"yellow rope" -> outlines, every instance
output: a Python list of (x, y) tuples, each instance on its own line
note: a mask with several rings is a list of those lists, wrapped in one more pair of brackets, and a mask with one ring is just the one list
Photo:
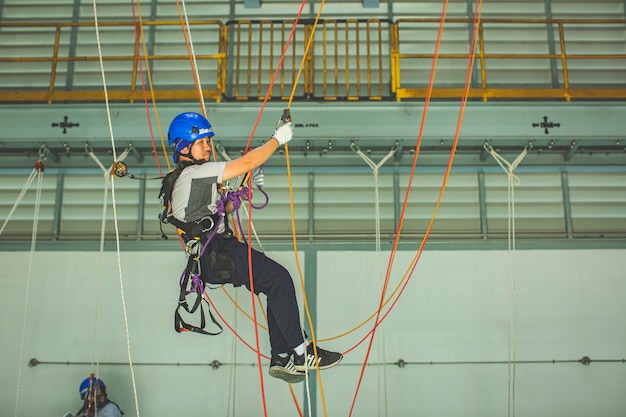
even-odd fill
[[(314, 348), (316, 363), (318, 363), (315, 332), (307, 299), (303, 275), (298, 255), (296, 227), (295, 224), (295, 216), (293, 190), (293, 182), (291, 172), (291, 168), (288, 142), (285, 146), (286, 163), (288, 179), (290, 208), (293, 246), (295, 259), (303, 296), (303, 301), (307, 318), (311, 332), (311, 337)], [(299, 69), (295, 78), (291, 93), (288, 101), (287, 108), (290, 109), (297, 87), (298, 81), (301, 75), (307, 58), (308, 52), (313, 42), (315, 31), (325, 4), (325, 0), (322, 0), (314, 22), (312, 30), (304, 51)], [(324, 414), (327, 417), (327, 410), (324, 393), (321, 372), (317, 366), (318, 383)]]

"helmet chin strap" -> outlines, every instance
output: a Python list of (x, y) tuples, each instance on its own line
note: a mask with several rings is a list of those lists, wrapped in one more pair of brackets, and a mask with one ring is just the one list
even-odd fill
[(181, 156), (186, 158), (190, 160), (192, 164), (200, 165), (206, 162), (209, 162), (204, 159), (198, 159), (194, 158), (190, 151), (189, 152), (185, 154), (181, 152), (178, 152), (179, 157)]

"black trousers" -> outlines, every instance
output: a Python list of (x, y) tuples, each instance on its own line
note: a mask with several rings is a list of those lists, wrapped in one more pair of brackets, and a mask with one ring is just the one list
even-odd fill
[[(267, 298), (267, 306), (268, 328), (272, 355), (291, 352), (293, 348), (303, 343), (304, 339), (293, 280), (288, 271), (284, 267), (261, 252), (251, 249), (253, 285), (255, 294), (264, 293)], [(249, 274), (248, 245), (240, 242), (233, 238), (228, 238), (217, 235), (214, 243), (206, 251), (201, 258), (202, 273), (200, 278), (207, 282), (213, 284), (224, 284), (243, 285), (251, 291)], [(221, 250), (229, 252), (235, 268), (234, 276), (226, 278), (214, 276), (211, 261), (211, 250)]]

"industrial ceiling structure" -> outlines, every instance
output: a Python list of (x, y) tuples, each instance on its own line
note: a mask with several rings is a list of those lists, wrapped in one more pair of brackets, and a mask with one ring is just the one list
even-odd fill
[[(592, 5), (553, 0), (518, 3), (492, 2), (484, 6), (467, 103), (463, 101), (467, 64), (471, 54), (474, 1), (451, 1), (436, 74), (431, 84), (440, 1), (348, 1), (327, 5), (311, 52), (305, 52), (305, 36), (312, 33), (319, 2), (309, 1), (273, 92), (263, 100), (296, 12), (279, 1), (247, 1), (187, 2), (197, 54), (207, 116), (214, 126), (220, 158), (238, 157), (249, 142), (253, 147), (268, 139), (285, 107), (289, 105), (295, 127), (294, 140), (265, 164), (265, 172), (281, 205), (264, 218), (266, 236), (281, 241), (289, 238), (284, 225), (288, 195), (285, 185), (286, 157), (300, 187), (300, 231), (314, 241), (336, 233), (356, 239), (371, 234), (372, 170), (357, 153), (361, 151), (376, 163), (393, 151), (393, 157), (380, 167), (382, 189), (386, 191), (385, 234), (393, 236), (411, 172), (416, 173), (415, 189), (439, 188), (447, 168), (460, 184), (446, 190), (448, 212), (438, 220), (442, 239), (447, 240), (502, 238), (501, 193), (507, 176), (490, 150), (511, 162), (524, 151), (524, 159), (516, 169), (524, 193), (524, 173), (533, 178), (524, 198), (528, 223), (520, 222), (521, 235), (551, 237), (567, 242), (574, 237), (605, 236), (622, 242), (626, 231), (626, 215), (619, 214), (626, 196), (626, 104), (626, 52), (623, 1), (608, 1)], [(96, 236), (87, 223), (97, 224), (100, 208), (92, 201), (80, 201), (81, 196), (97, 197), (103, 167), (110, 168), (122, 154), (129, 172), (139, 177), (158, 177), (170, 169), (164, 137), (170, 119), (181, 111), (202, 111), (175, 7), (155, 0), (144, 11), (142, 48), (133, 36), (138, 23), (125, 13), (126, 3), (109, 2), (100, 8), (99, 43), (91, 8), (71, 1), (28, 2), (4, 0), (1, 10), (0, 42), (4, 51), (0, 60), (0, 174), (3, 214), (10, 211), (22, 179), (41, 160), (49, 181), (43, 232), (51, 242), (92, 240)], [(161, 237), (149, 220), (159, 205), (150, 194), (158, 191), (158, 180), (130, 186), (127, 239), (145, 244)], [(4, 235), (12, 241), (25, 241), (32, 201), (19, 208)], [(418, 221), (431, 215), (419, 212), (407, 235), (419, 236), (426, 227)], [(362, 213), (363, 221), (345, 222), (345, 208)], [(295, 78), (302, 57), (305, 76)], [(490, 177), (504, 179), (504, 184), (491, 185)], [(546, 206), (554, 207), (543, 220)], [(129, 177), (117, 183), (133, 183)]]

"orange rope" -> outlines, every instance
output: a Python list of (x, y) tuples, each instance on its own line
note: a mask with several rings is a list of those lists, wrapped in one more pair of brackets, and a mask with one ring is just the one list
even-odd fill
[[(315, 359), (317, 376), (324, 416), (327, 416), (327, 410), (321, 374), (318, 364), (317, 349), (317, 343), (305, 288), (303, 273), (301, 269), (298, 255), (297, 240), (297, 236), (295, 224), (295, 214), (293, 192), (293, 182), (291, 174), (291, 169), (288, 142), (285, 146), (286, 163), (288, 179), (290, 202), (290, 210), (292, 230), (292, 235), (294, 254), (303, 296), (303, 301), (308, 322), (311, 333), (311, 337)], [(295, 78), (294, 83), (287, 107), (289, 110), (297, 88), (298, 81), (307, 58), (308, 52), (313, 42), (315, 31), (320, 17), (326, 1), (322, 0), (313, 27), (312, 31), (305, 48), (299, 70)]]
[(482, 13), (482, 7), (483, 1), (480, 0), (477, 7), (479, 11), (474, 20), (474, 26), (473, 41), (471, 46), (470, 55), (468, 62), (468, 69), (466, 73), (466, 79), (458, 121), (452, 148), (444, 178), (433, 216), (430, 222), (425, 235), (418, 251), (412, 262), (408, 272), (409, 279), (405, 281), (399, 294), (391, 305), (389, 309), (378, 323), (379, 324), (386, 318), (393, 308), (406, 288), (419, 259), (434, 223), (435, 217), (442, 199), (444, 190), (448, 180), (459, 139), (461, 126), (469, 93), (471, 78), (475, 56), (475, 41), (476, 29)]
[(233, 327), (229, 325), (227, 321), (224, 318), (219, 312), (215, 305), (208, 295), (208, 291), (205, 289), (204, 294), (209, 303), (220, 319), (239, 340), (252, 351), (256, 353), (257, 355), (269, 360), (271, 358), (266, 355), (261, 353), (259, 349), (254, 347), (243, 339), (236, 331)]
[[(224, 285), (220, 287), (224, 293), (239, 311), (243, 314), (249, 319), (254, 322), (254, 318), (242, 308), (240, 304), (229, 294)], [(241, 241), (242, 237), (241, 232), (238, 226), (236, 221), (233, 221), (233, 230), (237, 239)], [(257, 299), (261, 307), (261, 311), (263, 315), (267, 324), (267, 316), (263, 308), (260, 296), (257, 296)], [(263, 324), (256, 322), (257, 326), (266, 331), (269, 329), (265, 326)]]
[(289, 387), (292, 398), (297, 411), (299, 416), (302, 417), (303, 417), (303, 413), (301, 408), (298, 403), (292, 384), (289, 384)]
[[(445, 19), (448, 2), (447, 0), (444, 3), (434, 59), (433, 63), (427, 96), (421, 124), (417, 147), (415, 154), (412, 172), (409, 181), (398, 228), (394, 242), (387, 273), (375, 324), (372, 329), (359, 344), (366, 338), (371, 335), (366, 355), (361, 371), (357, 387), (350, 411), (350, 416), (352, 415), (371, 349), (376, 329), (395, 305), (410, 280), (406, 280), (402, 289), (392, 305), (384, 316), (380, 319), (380, 313), (383, 307), (383, 302), (391, 271), (393, 261), (396, 252), (405, 212), (407, 207), (410, 190), (422, 138), (423, 130), (427, 113), (427, 108), (430, 100), (440, 45)], [(475, 40), (477, 24), (477, 19), (480, 19), (480, 12), (475, 16), (472, 40), (464, 93), (454, 141), (447, 168), (435, 209), (427, 230), (410, 269), (409, 277), (411, 276), (423, 251), (424, 246), (429, 236), (440, 205), (450, 172), (456, 149), (460, 135), (460, 129), (469, 92), (472, 71), (475, 54)], [(480, 7), (482, 10), (482, 0), (480, 0)]]

